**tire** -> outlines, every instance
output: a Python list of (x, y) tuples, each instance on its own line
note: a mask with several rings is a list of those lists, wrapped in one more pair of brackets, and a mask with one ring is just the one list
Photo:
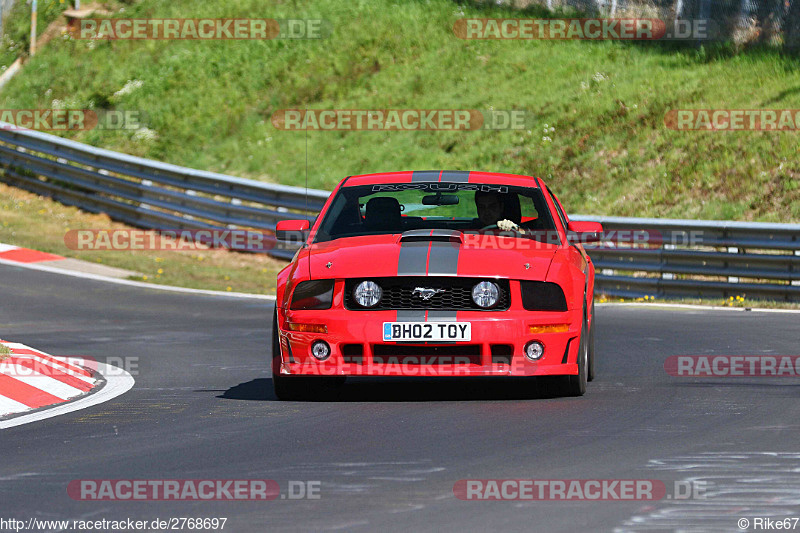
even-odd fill
[(594, 380), (595, 376), (595, 364), (596, 360), (595, 341), (595, 311), (594, 300), (592, 303), (591, 324), (589, 329), (588, 348), (588, 364), (587, 381), (590, 382)]
[(586, 388), (588, 369), (588, 353), (589, 337), (587, 325), (587, 321), (584, 319), (580, 337), (580, 341), (577, 360), (579, 372), (578, 375), (572, 375), (564, 376), (562, 390), (564, 396), (568, 396), (577, 397), (585, 394)]
[(288, 376), (280, 374), (281, 352), (277, 320), (277, 308), (273, 320), (272, 361), (271, 359), (273, 389), (277, 398), (282, 401), (293, 400), (318, 400), (323, 399), (331, 392), (344, 384), (346, 377), (342, 376), (332, 377), (300, 376)]

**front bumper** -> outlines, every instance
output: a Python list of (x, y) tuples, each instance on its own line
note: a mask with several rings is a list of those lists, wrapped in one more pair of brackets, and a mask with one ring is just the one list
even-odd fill
[[(339, 307), (323, 311), (287, 311), (280, 323), (281, 358), (279, 368), (273, 369), (285, 375), (350, 376), (533, 376), (578, 374), (577, 360), (582, 319), (581, 310), (561, 312), (535, 312), (518, 309), (494, 312), (457, 311), (456, 321), (472, 323), (472, 337), (470, 342), (440, 343), (383, 342), (383, 323), (397, 321), (397, 311), (350, 311)], [(312, 356), (310, 346), (318, 339), (327, 342), (331, 349), (331, 357), (322, 363)], [(524, 355), (524, 346), (534, 339), (545, 345), (544, 355), (537, 361), (530, 361)], [(328, 333), (311, 333), (288, 330), (288, 323), (324, 325)], [(568, 324), (568, 331), (553, 333), (530, 333), (529, 326)], [(427, 321), (438, 321), (430, 315)]]

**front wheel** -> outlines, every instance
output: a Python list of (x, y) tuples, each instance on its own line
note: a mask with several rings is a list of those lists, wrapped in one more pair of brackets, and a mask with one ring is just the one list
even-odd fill
[(595, 376), (596, 353), (595, 346), (595, 310), (594, 301), (592, 302), (591, 325), (589, 329), (588, 349), (587, 353), (588, 359), (588, 364), (587, 381), (590, 382), (594, 380)]

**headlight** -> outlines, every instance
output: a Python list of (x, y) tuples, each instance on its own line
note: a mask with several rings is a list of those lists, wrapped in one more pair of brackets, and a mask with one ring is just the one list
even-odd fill
[(376, 306), (380, 302), (382, 295), (382, 290), (379, 285), (372, 281), (366, 280), (357, 285), (353, 292), (353, 295), (357, 303), (363, 307), (367, 307), (368, 308)]
[(521, 290), (523, 307), (527, 310), (532, 311), (567, 311), (568, 308), (564, 293), (558, 284), (549, 282), (529, 281), (521, 281)]
[(334, 280), (330, 279), (328, 280), (317, 280), (305, 281), (298, 284), (293, 293), (290, 308), (293, 310), (314, 310), (329, 309), (332, 304), (332, 299), (334, 284)]
[(497, 304), (499, 297), (499, 288), (497, 284), (488, 281), (484, 281), (475, 285), (472, 291), (472, 298), (476, 305), (482, 308), (491, 308)]

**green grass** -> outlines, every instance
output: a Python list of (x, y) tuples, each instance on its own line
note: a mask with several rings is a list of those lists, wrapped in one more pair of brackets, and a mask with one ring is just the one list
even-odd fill
[[(8, 13), (4, 13), (2, 41), (0, 39), (0, 68), (10, 66), (20, 56), (28, 57), (30, 50), (31, 16), (31, 6), (25, 1), (18, 1)], [(56, 20), (64, 10), (70, 7), (69, 3), (58, 0), (39, 0), (37, 12), (37, 36), (41, 36), (52, 22)]]
[[(147, 131), (87, 131), (71, 135), (79, 141), (182, 165), (294, 186), (304, 184), (308, 141), (308, 180), (311, 187), (330, 189), (345, 175), (400, 169), (475, 169), (538, 175), (546, 178), (571, 212), (604, 215), (780, 221), (800, 221), (800, 162), (797, 157), (798, 133), (740, 132), (679, 132), (664, 127), (665, 112), (678, 108), (800, 108), (800, 73), (797, 59), (764, 49), (732, 53), (727, 47), (685, 48), (615, 42), (465, 41), (453, 36), (453, 23), (460, 17), (537, 16), (500, 6), (435, 0), (295, 0), (290, 2), (241, 1), (143, 0), (125, 8), (124, 18), (213, 17), (323, 18), (331, 23), (334, 33), (324, 40), (227, 41), (111, 41), (53, 40), (0, 95), (0, 108), (89, 108), (143, 111)], [(524, 131), (420, 132), (309, 132), (278, 131), (269, 121), (275, 110), (307, 107), (314, 108), (384, 109), (397, 108), (522, 109), (533, 114), (533, 125)]]
[(11, 350), (6, 346), (2, 344), (0, 344), (0, 362), (1, 362), (6, 359), (11, 355)]

